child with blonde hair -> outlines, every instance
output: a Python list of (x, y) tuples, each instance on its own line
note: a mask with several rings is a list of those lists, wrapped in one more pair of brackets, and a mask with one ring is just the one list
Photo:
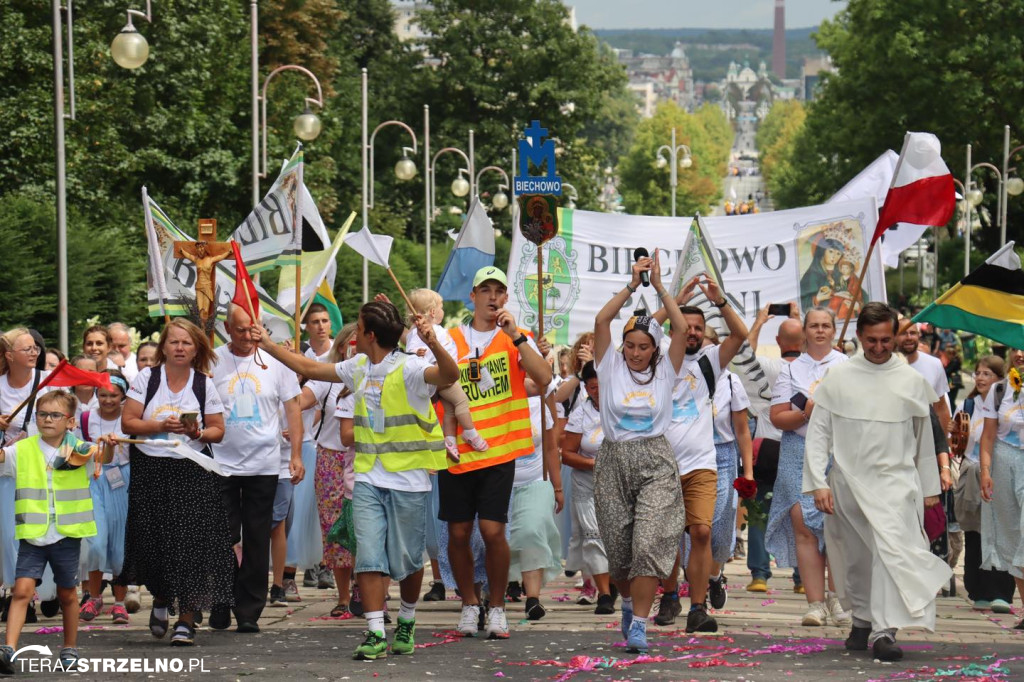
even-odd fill
[[(457, 425), (462, 427), (464, 440), (478, 451), (486, 451), (489, 445), (476, 429), (470, 413), (468, 398), (457, 381), (449, 386), (437, 389), (444, 409), (444, 422), (442, 426), (447, 450), (451, 459), (457, 462), (459, 458), (456, 436), (457, 432)], [(434, 291), (426, 288), (420, 288), (411, 291), (408, 296), (416, 311), (406, 310), (410, 316), (418, 312), (426, 317), (433, 326), (434, 333), (440, 345), (458, 362), (456, 346), (449, 332), (440, 325), (444, 318), (442, 297)], [(414, 326), (410, 326), (406, 339), (406, 352), (424, 357), (436, 364), (432, 353), (421, 339)]]

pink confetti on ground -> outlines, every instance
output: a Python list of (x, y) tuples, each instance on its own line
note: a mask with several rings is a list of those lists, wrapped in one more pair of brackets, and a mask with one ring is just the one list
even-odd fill
[(761, 606), (767, 606), (773, 604), (777, 602), (773, 599), (768, 599), (761, 602)]
[(416, 644), (415, 643), (414, 648), (427, 648), (451, 643), (462, 640), (464, 637), (454, 630), (448, 630), (444, 631), (431, 633), (431, 636), (438, 639), (440, 641), (433, 641)]
[(48, 634), (63, 633), (63, 626), (48, 626), (46, 627), (41, 627), (35, 630), (35, 634)]
[(558, 602), (567, 602), (572, 599), (568, 594), (564, 594), (560, 596), (553, 596), (552, 599)]

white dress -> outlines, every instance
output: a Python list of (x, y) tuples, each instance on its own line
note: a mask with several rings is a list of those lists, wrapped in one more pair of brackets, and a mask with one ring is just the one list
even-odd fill
[[(941, 488), (928, 408), (937, 398), (925, 379), (896, 357), (878, 366), (859, 356), (833, 368), (818, 386), (805, 446), (804, 493), (830, 487), (834, 498), (835, 514), (826, 515), (825, 532), (832, 573), (840, 600), (857, 620), (870, 622), (874, 632), (893, 628), (918, 627), (935, 630), (935, 594), (952, 576), (949, 566), (929, 551), (929, 543), (923, 529), (923, 497), (940, 495)], [(831, 456), (831, 470), (825, 479)]]

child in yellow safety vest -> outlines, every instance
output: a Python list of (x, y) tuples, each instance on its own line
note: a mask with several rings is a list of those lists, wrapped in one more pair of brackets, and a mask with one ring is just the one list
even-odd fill
[[(77, 401), (72, 394), (58, 389), (40, 396), (36, 404), (36, 416), (39, 434), (22, 440), (0, 451), (0, 475), (14, 477), (16, 484), (15, 513), (16, 536), (19, 544), (16, 578), (8, 614), (6, 645), (0, 647), (0, 674), (13, 674), (15, 652), (30, 600), (47, 564), (51, 565), (63, 614), (64, 647), (60, 653), (60, 662), (64, 671), (74, 671), (79, 657), (76, 647), (79, 610), (77, 591), (81, 538), (97, 535), (86, 463), (100, 452), (100, 446), (76, 438), (69, 430), (76, 411)], [(105, 464), (111, 461), (114, 450), (110, 446), (102, 459)], [(115, 444), (110, 436), (98, 440), (102, 444)]]

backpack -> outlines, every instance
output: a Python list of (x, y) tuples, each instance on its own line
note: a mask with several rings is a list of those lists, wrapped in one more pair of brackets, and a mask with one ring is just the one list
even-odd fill
[[(205, 425), (206, 374), (193, 370), (194, 374), (191, 382), (193, 393), (198, 403), (201, 422)], [(161, 384), (162, 373), (159, 367), (154, 367), (148, 380), (145, 399), (143, 405), (143, 412), (155, 396)], [(209, 443), (203, 445), (201, 452), (207, 456), (212, 458), (213, 454)], [(197, 380), (200, 376), (203, 380)]]
[(708, 359), (706, 355), (701, 355), (698, 359), (698, 365), (703, 376), (709, 392), (709, 400), (713, 401), (715, 393), (715, 387), (716, 383), (714, 370), (710, 360)]

